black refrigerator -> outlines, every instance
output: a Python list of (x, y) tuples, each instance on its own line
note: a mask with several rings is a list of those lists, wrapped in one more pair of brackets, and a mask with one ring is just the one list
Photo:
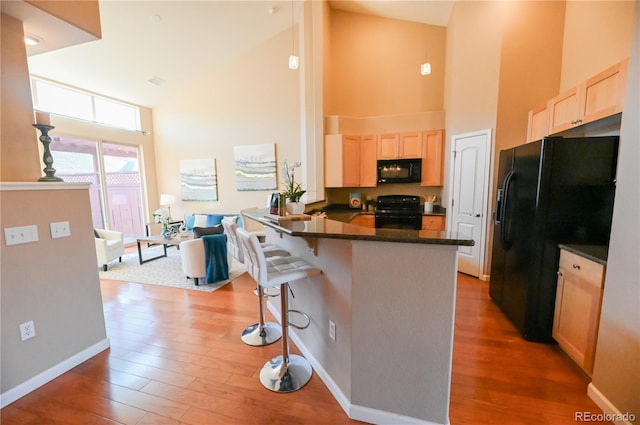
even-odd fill
[(559, 259), (558, 243), (600, 245), (608, 245), (610, 233), (615, 191), (615, 181), (618, 147), (618, 136), (605, 137), (573, 138), (553, 137), (500, 151), (496, 200), (489, 295), (528, 341), (552, 342), (552, 330)]

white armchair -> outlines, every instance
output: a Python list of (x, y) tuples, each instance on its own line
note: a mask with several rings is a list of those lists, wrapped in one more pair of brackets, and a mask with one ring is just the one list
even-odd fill
[(205, 278), (205, 264), (204, 245), (202, 239), (198, 238), (195, 239), (184, 241), (180, 243), (180, 252), (183, 271), (187, 278), (192, 278), (197, 286), (199, 279)]
[(109, 263), (117, 258), (122, 262), (122, 256), (124, 253), (124, 241), (122, 232), (102, 229), (95, 230), (96, 235), (95, 240), (97, 258), (97, 264), (102, 266), (104, 271), (107, 271)]
[[(206, 263), (204, 242), (201, 237), (181, 242), (179, 246), (183, 272), (186, 276), (186, 277), (194, 280), (195, 285), (199, 285), (199, 280), (206, 278)], [(227, 264), (231, 267), (233, 257), (229, 251), (227, 251)]]

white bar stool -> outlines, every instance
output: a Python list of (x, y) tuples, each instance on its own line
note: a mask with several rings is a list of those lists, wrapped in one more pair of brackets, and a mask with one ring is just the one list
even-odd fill
[[(280, 339), (282, 335), (280, 327), (277, 323), (271, 322), (266, 322), (265, 318), (264, 301), (264, 296), (275, 296), (279, 295), (278, 293), (272, 294), (267, 293), (257, 282), (257, 286), (253, 293), (258, 296), (259, 302), (259, 319), (258, 323), (252, 324), (243, 331), (241, 335), (241, 340), (248, 345), (255, 346), (265, 346), (273, 343)], [(238, 241), (237, 232), (238, 227), (235, 220), (224, 218), (222, 222), (223, 229), (227, 235), (227, 247), (233, 258), (239, 262), (244, 263), (243, 249)], [(289, 256), (288, 252), (272, 244), (265, 243), (261, 243), (260, 246), (266, 257)], [(249, 274), (258, 282), (256, 278), (253, 276), (251, 268), (248, 269)]]
[[(264, 288), (280, 286), (281, 306), (282, 354), (271, 359), (264, 365), (260, 373), (260, 381), (267, 389), (277, 392), (291, 392), (300, 389), (310, 380), (312, 373), (311, 365), (304, 357), (289, 353), (288, 329), (289, 323), (288, 316), (290, 311), (301, 313), (308, 319), (307, 315), (296, 310), (288, 310), (288, 288), (289, 282), (320, 274), (321, 270), (312, 266), (300, 258), (291, 256), (290, 257), (266, 258), (260, 247), (258, 239), (242, 229), (237, 229), (237, 235), (244, 249), (245, 264), (254, 270), (256, 282)], [(309, 326), (308, 322), (306, 326), (291, 325), (303, 329)]]

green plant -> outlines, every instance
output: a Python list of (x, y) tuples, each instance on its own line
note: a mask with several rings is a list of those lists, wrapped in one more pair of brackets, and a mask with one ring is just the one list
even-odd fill
[(283, 178), (284, 189), (281, 194), (290, 202), (299, 202), (301, 198), (306, 192), (302, 187), (302, 183), (296, 183), (294, 175), (295, 169), (301, 166), (301, 162), (299, 161), (289, 165), (286, 160), (283, 163), (281, 170), (284, 177)]

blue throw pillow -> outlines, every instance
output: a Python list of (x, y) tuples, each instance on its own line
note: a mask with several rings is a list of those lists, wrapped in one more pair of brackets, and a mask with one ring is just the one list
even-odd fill
[(215, 214), (208, 214), (206, 220), (206, 226), (208, 227), (220, 225), (222, 220), (224, 216), (223, 215)]
[(188, 231), (194, 230), (193, 229), (195, 221), (195, 216), (193, 215), (189, 215), (191, 216), (186, 216), (185, 221), (185, 225)]

